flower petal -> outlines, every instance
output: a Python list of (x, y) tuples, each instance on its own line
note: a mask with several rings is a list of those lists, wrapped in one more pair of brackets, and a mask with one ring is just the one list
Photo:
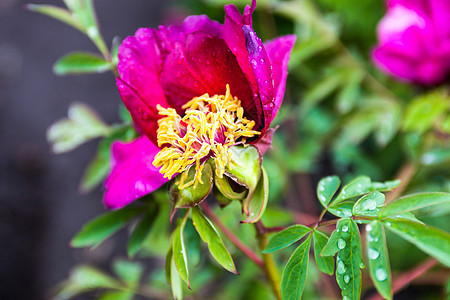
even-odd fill
[(264, 44), (272, 66), (273, 78), (274, 82), (275, 102), (274, 101), (275, 106), (272, 112), (272, 119), (269, 121), (272, 122), (276, 115), (278, 111), (283, 100), (288, 72), (288, 66), (290, 54), (295, 43), (296, 39), (296, 35), (286, 35), (267, 42)]
[(105, 182), (104, 205), (109, 209), (118, 209), (132, 202), (137, 199), (154, 191), (163, 185), (167, 181), (159, 171), (152, 163), (155, 156), (159, 151), (159, 148), (154, 145), (147, 137), (143, 136), (129, 143), (115, 142), (112, 146), (112, 152), (111, 171)]
[(192, 16), (188, 16), (184, 21), (182, 26), (184, 34), (188, 34), (199, 31), (212, 35), (212, 36), (221, 37), (222, 27), (223, 25), (216, 21), (211, 20), (205, 15), (194, 15)]

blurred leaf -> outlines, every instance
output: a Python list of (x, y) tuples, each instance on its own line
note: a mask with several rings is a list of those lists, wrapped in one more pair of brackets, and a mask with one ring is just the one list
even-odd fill
[(83, 104), (73, 104), (69, 107), (68, 114), (68, 118), (55, 122), (47, 131), (47, 138), (50, 144), (52, 144), (52, 150), (56, 153), (62, 153), (70, 151), (82, 144), (92, 139), (110, 134), (110, 129), (94, 112), (91, 108)]
[(389, 262), (389, 258), (384, 229), (382, 225), (379, 221), (374, 221), (366, 226), (367, 233), (366, 237), (367, 247), (367, 253), (370, 276), (380, 294), (386, 299), (392, 299), (392, 295), (391, 270)]
[(303, 237), (308, 233), (313, 230), (308, 227), (298, 224), (289, 227), (280, 232), (279, 232), (272, 236), (263, 252), (264, 253), (271, 253), (287, 247), (292, 244), (299, 240)]
[[(174, 204), (174, 208), (182, 208), (193, 207), (197, 205), (203, 201), (209, 194), (212, 188), (213, 184), (213, 171), (211, 166), (209, 162), (205, 162), (204, 165), (201, 176), (202, 183), (195, 184), (190, 186), (179, 189), (180, 178), (183, 174), (178, 175), (175, 180), (172, 184), (170, 188), (170, 193)], [(194, 180), (195, 175), (196, 171), (195, 167), (191, 167), (188, 172), (188, 176), (185, 181), (185, 183)]]
[(385, 207), (381, 209), (379, 216), (382, 218), (403, 214), (403, 213), (415, 210), (429, 206), (441, 204), (450, 203), (450, 194), (444, 193), (434, 192), (436, 193), (420, 193), (406, 196), (402, 197), (395, 201), (388, 203)]
[(318, 267), (320, 271), (329, 275), (332, 276), (334, 272), (334, 261), (332, 257), (328, 256), (320, 256), (321, 253), (323, 248), (324, 248), (328, 241), (328, 236), (321, 232), (316, 230), (313, 231), (314, 245), (314, 253), (316, 262)]
[[(172, 250), (173, 248), (173, 259), (175, 263), (176, 269), (181, 278), (188, 286), (190, 286), (189, 281), (189, 277), (187, 259), (186, 250), (184, 240), (184, 233), (183, 233), (186, 221), (186, 217), (176, 228), (173, 233)], [(171, 274), (174, 273), (172, 268)], [(171, 275), (172, 279), (173, 281), (173, 275)]]
[(450, 147), (437, 147), (423, 154), (420, 158), (421, 163), (426, 166), (439, 165), (448, 162), (450, 162)]
[(360, 85), (364, 77), (362, 72), (358, 69), (353, 72), (350, 75), (345, 86), (341, 90), (337, 96), (336, 103), (337, 108), (340, 113), (343, 114), (349, 113), (353, 108), (359, 99), (361, 93), (361, 89)]
[(143, 211), (143, 207), (131, 206), (127, 206), (122, 209), (106, 213), (85, 224), (80, 232), (72, 239), (71, 244), (74, 247), (95, 247), (97, 246), (110, 236), (126, 225), (129, 221)]
[(107, 71), (111, 70), (111, 63), (105, 60), (101, 57), (91, 53), (85, 52), (73, 52), (64, 56), (57, 61), (54, 65), (53, 70), (55, 74), (59, 75), (76, 74), (99, 73), (103, 73)]
[(327, 176), (329, 177), (322, 178), (319, 182), (317, 186), (317, 196), (319, 200), (324, 207), (327, 207), (331, 200), (334, 195), (338, 189), (340, 185), (340, 181), (339, 177), (335, 176)]
[(450, 236), (448, 233), (428, 225), (405, 219), (388, 219), (382, 222), (387, 228), (408, 241), (413, 244), (426, 253), (434, 257), (448, 267), (450, 266)]
[(113, 39), (111, 49), (111, 60), (112, 64), (117, 65), (118, 63), (118, 57), (119, 47), (121, 43), (121, 41), (120, 37), (116, 36)]
[(448, 115), (450, 108), (450, 100), (445, 90), (438, 90), (422, 96), (412, 101), (407, 108), (406, 111), (403, 122), (403, 126), (406, 131), (414, 131), (420, 134), (432, 128), (435, 123), (442, 117)]
[(385, 195), (377, 191), (374, 191), (369, 194), (362, 197), (357, 201), (353, 207), (352, 212), (353, 215), (375, 216), (377, 215), (379, 210), (376, 208), (378, 208), (384, 204), (385, 200)]
[(223, 267), (230, 272), (237, 274), (237, 270), (230, 254), (223, 243), (223, 242), (217, 231), (211, 222), (202, 213), (198, 207), (194, 207), (192, 211), (192, 215), (193, 223), (201, 238), (207, 245), (209, 250), (211, 254), (218, 263)]
[(129, 287), (134, 290), (139, 286), (139, 282), (144, 271), (142, 267), (139, 263), (123, 260), (117, 260), (113, 266), (115, 272), (127, 285)]
[(109, 291), (101, 294), (101, 296), (97, 299), (100, 300), (129, 300), (133, 299), (134, 295), (134, 293), (129, 291)]
[(40, 13), (48, 16), (58, 20), (71, 26), (77, 29), (82, 32), (85, 32), (83, 25), (76, 19), (72, 15), (69, 11), (60, 7), (49, 5), (28, 4), (24, 7), (31, 11)]
[[(262, 166), (262, 175), (259, 180), (258, 184), (256, 187), (252, 197), (251, 197), (250, 201), (244, 201), (243, 206), (243, 210), (248, 212), (243, 223), (254, 223), (260, 220), (265, 211), (267, 205), (269, 192), (269, 186), (268, 177), (266, 171)], [(244, 206), (247, 204), (247, 207)]]
[(170, 273), (172, 293), (174, 299), (177, 300), (182, 300), (183, 298), (182, 278), (181, 277), (177, 271), (177, 267), (174, 259), (172, 258), (170, 261), (170, 268), (171, 272)]
[(297, 248), (290, 258), (285, 267), (283, 271), (281, 282), (281, 293), (283, 299), (301, 299), (301, 298), (305, 284), (308, 271), (309, 252), (311, 241), (311, 235), (309, 235), (305, 241)]
[(143, 216), (133, 231), (128, 241), (127, 248), (128, 257), (132, 257), (142, 248), (143, 244), (153, 227), (153, 224), (156, 219), (159, 210), (158, 207), (153, 207), (147, 211)]

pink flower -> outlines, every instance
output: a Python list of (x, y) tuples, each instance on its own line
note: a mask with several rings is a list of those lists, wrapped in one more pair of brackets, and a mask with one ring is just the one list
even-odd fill
[[(234, 5), (225, 6), (225, 23), (221, 24), (204, 16), (188, 16), (181, 26), (161, 26), (157, 29), (140, 28), (134, 36), (127, 37), (120, 46), (117, 84), (119, 92), (136, 125), (144, 136), (127, 145), (113, 146), (113, 168), (105, 184), (106, 190), (104, 201), (106, 207), (117, 209), (156, 189), (177, 174), (186, 174), (190, 167), (196, 167), (196, 185), (201, 174), (202, 166), (209, 157), (216, 161), (216, 174), (221, 176), (228, 158), (228, 147), (237, 144), (254, 144), (263, 153), (267, 147), (267, 140), (273, 133), (268, 129), (280, 106), (284, 95), (289, 55), (295, 42), (295, 36), (289, 35), (262, 43), (253, 30), (251, 16), (257, 4), (254, 0), (251, 7), (247, 6), (242, 16)], [(119, 147), (124, 151), (116, 151)]]
[(401, 79), (422, 84), (434, 84), (444, 80), (450, 70), (450, 1), (446, 0), (388, 0), (388, 11), (378, 26), (379, 45), (374, 51), (373, 55), (375, 63), (380, 69)]

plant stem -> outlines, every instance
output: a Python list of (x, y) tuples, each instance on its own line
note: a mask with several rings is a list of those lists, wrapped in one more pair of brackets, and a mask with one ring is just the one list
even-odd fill
[[(270, 284), (274, 294), (278, 300), (281, 300), (280, 277), (278, 269), (272, 255), (263, 253), (264, 269), (267, 278)], [(256, 231), (257, 237), (261, 251), (266, 247), (268, 243), (266, 233), (267, 232), (265, 227), (260, 220), (254, 224)]]
[[(410, 270), (403, 274), (393, 281), (393, 292), (394, 294), (402, 289), (411, 282), (418, 277), (430, 269), (438, 263), (438, 261), (437, 260), (433, 258), (429, 258), (429, 259), (425, 261), (416, 267), (411, 270)], [(381, 300), (384, 298), (377, 294), (369, 298), (368, 300)]]
[(254, 252), (249, 248), (230, 230), (225, 226), (205, 201), (200, 204), (202, 208), (205, 213), (211, 220), (223, 233), (235, 246), (262, 269), (264, 268), (264, 263), (262, 259)]

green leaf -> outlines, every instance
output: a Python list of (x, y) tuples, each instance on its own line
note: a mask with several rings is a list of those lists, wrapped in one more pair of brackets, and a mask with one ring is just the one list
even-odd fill
[(405, 213), (411, 211), (430, 206), (435, 205), (441, 204), (450, 203), (450, 193), (442, 193), (436, 192), (434, 193), (420, 193), (406, 196), (398, 199), (398, 200), (388, 203), (385, 207), (381, 209), (380, 214), (379, 213), (380, 218), (384, 218)]
[(74, 284), (81, 288), (87, 289), (104, 288), (119, 288), (123, 286), (117, 280), (112, 277), (93, 267), (87, 265), (83, 265), (76, 268), (71, 274), (69, 280)]
[[(185, 218), (176, 228), (173, 233), (172, 250), (173, 248), (173, 257), (178, 273), (183, 280), (188, 286), (190, 288), (188, 269), (186, 250), (184, 240), (183, 233), (186, 221)], [(171, 274), (174, 273), (172, 269)], [(173, 275), (172, 278), (173, 281)]]
[(269, 193), (269, 186), (268, 177), (266, 172), (264, 168), (262, 168), (262, 174), (253, 194), (253, 195), (249, 201), (243, 201), (243, 211), (248, 213), (243, 223), (254, 223), (260, 220), (265, 211), (267, 205)]
[(345, 202), (333, 203), (326, 209), (332, 214), (341, 218), (345, 218), (353, 216), (352, 215), (352, 211), (354, 204), (354, 202), (353, 202), (343, 201)]
[(344, 200), (359, 196), (360, 196), (369, 192), (371, 187), (371, 180), (369, 177), (365, 176), (359, 176), (344, 186), (339, 194), (334, 201), (333, 204), (335, 204)]
[(127, 224), (127, 222), (142, 212), (143, 208), (134, 206), (128, 206), (119, 210), (107, 213), (100, 216), (84, 225), (81, 231), (72, 239), (71, 244), (74, 247), (96, 247), (107, 238), (116, 232)]
[(46, 15), (69, 25), (77, 29), (82, 32), (85, 32), (83, 25), (77, 20), (76, 20), (68, 10), (56, 6), (50, 5), (45, 5), (29, 4), (25, 6), (28, 10)]
[(214, 176), (215, 186), (226, 199), (233, 200), (241, 200), (245, 199), (246, 196), (248, 191), (244, 188), (240, 189), (243, 191), (236, 191), (234, 187), (235, 186), (237, 185), (237, 188), (242, 187), (244, 187), (234, 182), (229, 182), (232, 180), (227, 176), (226, 175), (221, 177), (217, 176)]
[(54, 73), (58, 75), (78, 74), (95, 73), (103, 73), (111, 69), (111, 63), (103, 59), (103, 58), (92, 53), (84, 52), (73, 52), (66, 55), (61, 58), (54, 64), (53, 69)]
[(70, 151), (89, 140), (110, 134), (111, 130), (97, 115), (91, 108), (83, 104), (76, 103), (71, 105), (68, 110), (68, 118), (60, 120), (51, 125), (47, 131), (47, 138), (52, 147), (53, 152), (58, 154)]
[(386, 299), (392, 299), (392, 293), (391, 272), (385, 234), (382, 224), (378, 221), (374, 221), (366, 226), (367, 233), (366, 237), (368, 262), (370, 275), (379, 293)]
[(263, 253), (271, 253), (287, 247), (292, 244), (299, 240), (312, 230), (311, 228), (301, 225), (294, 225), (287, 228), (282, 231), (277, 233), (271, 237), (267, 246), (263, 251)]
[(214, 258), (222, 267), (231, 272), (238, 275), (235, 265), (231, 256), (224, 244), (216, 229), (211, 222), (211, 221), (204, 216), (198, 207), (194, 207), (192, 211), (192, 215), (193, 223), (202, 240), (206, 243), (211, 254)]
[[(209, 194), (212, 188), (213, 184), (213, 171), (211, 166), (209, 162), (205, 162), (202, 172), (201, 179), (204, 183), (198, 183), (196, 186), (194, 185), (189, 186), (182, 189), (178, 188), (181, 174), (177, 177), (173, 183), (170, 188), (170, 193), (174, 204), (174, 208), (184, 208), (193, 207), (197, 205), (203, 201)], [(193, 180), (196, 172), (195, 167), (190, 167), (188, 175), (186, 182)]]
[(118, 260), (114, 262), (113, 268), (115, 272), (127, 285), (129, 287), (134, 290), (139, 286), (139, 282), (144, 271), (142, 267), (139, 263), (123, 260)]
[(311, 235), (309, 235), (307, 239), (297, 248), (290, 258), (285, 267), (283, 271), (281, 282), (281, 291), (282, 299), (290, 300), (293, 299), (301, 299), (302, 294), (305, 286), (308, 270), (309, 252), (311, 241)]
[(375, 191), (371, 193), (362, 197), (357, 201), (353, 207), (352, 211), (353, 215), (374, 216), (375, 216), (379, 213), (378, 212), (377, 208), (381, 206), (385, 201), (385, 195), (377, 191)]
[(135, 228), (129, 239), (127, 246), (127, 252), (129, 257), (133, 257), (142, 247), (144, 242), (149, 234), (152, 228), (153, 223), (156, 219), (159, 209), (156, 207), (152, 208), (152, 209), (146, 212), (140, 221)]
[(340, 185), (340, 181), (339, 177), (335, 176), (327, 176), (329, 177), (322, 178), (319, 182), (317, 186), (317, 196), (321, 204), (325, 207), (327, 207)]
[(328, 241), (328, 236), (321, 232), (316, 230), (313, 231), (314, 245), (314, 251), (316, 263), (320, 271), (327, 274), (332, 275), (333, 275), (334, 271), (334, 261), (332, 257), (328, 256), (320, 256), (321, 253), (323, 248), (324, 248)]
[(102, 293), (98, 300), (129, 300), (133, 299), (134, 295), (134, 293), (130, 291), (109, 291)]
[(405, 219), (388, 219), (382, 222), (387, 228), (403, 238), (413, 244), (426, 253), (434, 257), (447, 266), (450, 267), (450, 234), (441, 230), (425, 224)]
[(383, 192), (390, 191), (397, 187), (401, 184), (401, 181), (397, 179), (397, 180), (388, 181), (384, 182), (372, 182), (370, 190), (373, 191), (378, 191)]
[(170, 271), (171, 269), (170, 276), (171, 280), (170, 280), (172, 291), (172, 293), (174, 300), (182, 300), (183, 296), (182, 279), (177, 271), (177, 267), (174, 259), (170, 259)]

